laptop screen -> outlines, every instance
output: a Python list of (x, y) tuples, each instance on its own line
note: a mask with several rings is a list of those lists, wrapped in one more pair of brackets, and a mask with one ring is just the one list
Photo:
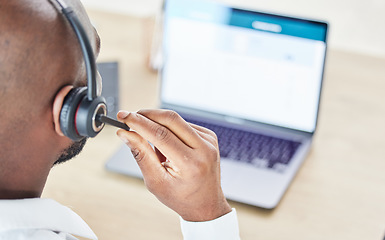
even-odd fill
[(162, 75), (161, 100), (163, 104), (169, 104), (278, 126), (309, 132), (315, 132), (326, 51), (327, 24), (323, 23), (243, 10), (227, 7), (218, 3), (198, 0), (167, 0), (165, 5), (163, 54), (164, 60)]

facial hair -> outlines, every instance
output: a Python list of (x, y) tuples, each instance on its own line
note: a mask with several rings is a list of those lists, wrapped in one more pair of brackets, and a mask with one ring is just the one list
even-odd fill
[(58, 158), (54, 165), (62, 164), (62, 163), (66, 162), (71, 159), (78, 155), (83, 149), (88, 139), (87, 138), (83, 138), (83, 139), (77, 142), (74, 142), (71, 146), (64, 150)]

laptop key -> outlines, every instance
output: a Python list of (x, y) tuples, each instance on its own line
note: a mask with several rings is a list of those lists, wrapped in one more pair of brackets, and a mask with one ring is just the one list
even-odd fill
[(286, 170), (287, 166), (286, 164), (276, 163), (275, 165), (274, 163), (273, 169), (278, 172), (282, 173)]
[(252, 160), (251, 164), (252, 163), (255, 166), (261, 168), (267, 168), (269, 163), (268, 160), (256, 158), (257, 159)]
[(217, 134), (220, 152), (220, 156), (223, 158), (230, 159), (247, 163), (251, 163), (251, 165), (260, 168), (267, 168), (279, 172), (284, 172), (301, 143), (293, 141), (251, 132), (236, 129), (202, 122), (189, 119), (186, 119), (187, 121), (210, 129)]

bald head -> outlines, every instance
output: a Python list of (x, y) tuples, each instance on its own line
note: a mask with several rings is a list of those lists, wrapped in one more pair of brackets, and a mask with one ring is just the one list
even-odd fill
[[(82, 65), (81, 55), (77, 40), (72, 30), (54, 5), (48, 0), (36, 0), (32, 1), (28, 0), (0, 0), (0, 47), (1, 51), (0, 58), (0, 89), (2, 101), (7, 91), (18, 90), (18, 93), (27, 93), (31, 95), (42, 90), (42, 85), (47, 90), (53, 87), (57, 89), (60, 85), (67, 84), (71, 84), (73, 80), (79, 80), (79, 74), (85, 74), (75, 70), (83, 70), (81, 69), (74, 69)], [(88, 19), (79, 1), (67, 0), (68, 4), (73, 6), (82, 22), (86, 27), (92, 43), (95, 43), (95, 35), (93, 32)], [(34, 96), (29, 96), (30, 100), (34, 100)], [(43, 97), (40, 93), (36, 96)]]
[[(64, 144), (55, 134), (52, 105), (57, 94), (65, 85), (72, 85), (76, 87), (86, 85), (86, 73), (84, 67), (83, 57), (78, 40), (69, 24), (61, 13), (56, 2), (48, 0), (0, 0), (0, 108), (3, 112), (0, 116), (0, 163), (2, 167), (0, 171), (0, 193), (2, 188), (1, 183), (5, 182), (8, 172), (26, 171), (40, 171), (44, 168), (50, 168), (48, 159), (57, 157), (68, 144)], [(79, 0), (63, 0), (73, 8), (87, 33), (94, 51), (98, 52), (98, 37), (90, 22), (84, 9)], [(34, 162), (37, 170), (30, 166), (24, 168), (22, 159), (30, 161), (31, 166), (34, 159), (47, 162)], [(25, 179), (25, 182), (34, 182), (29, 179)], [(40, 152), (45, 151), (45, 156)], [(28, 176), (27, 172), (22, 176)]]
[[(8, 116), (13, 118), (22, 110), (23, 115), (38, 114), (50, 107), (55, 94), (62, 86), (68, 84), (85, 85), (85, 72), (83, 68), (83, 62), (79, 44), (73, 31), (58, 10), (57, 6), (48, 0), (0, 0), (0, 108), (6, 111)], [(81, 4), (78, 0), (66, 0), (67, 4), (73, 7), (88, 33), (91, 43), (95, 49), (96, 40), (95, 33)]]

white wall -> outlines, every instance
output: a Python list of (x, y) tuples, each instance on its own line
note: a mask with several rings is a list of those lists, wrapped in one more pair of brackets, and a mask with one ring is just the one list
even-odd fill
[(87, 8), (104, 10), (114, 12), (132, 15), (139, 16), (148, 16), (154, 14), (161, 4), (162, 0), (80, 0)]
[[(331, 27), (329, 38), (330, 46), (333, 48), (361, 53), (377, 56), (385, 58), (385, 0), (217, 0), (228, 3), (239, 7), (255, 9), (264, 11), (317, 19), (325, 20), (329, 22)], [(162, 0), (82, 0), (85, 6), (94, 9), (99, 9), (139, 16), (148, 16), (154, 13), (160, 6)]]

